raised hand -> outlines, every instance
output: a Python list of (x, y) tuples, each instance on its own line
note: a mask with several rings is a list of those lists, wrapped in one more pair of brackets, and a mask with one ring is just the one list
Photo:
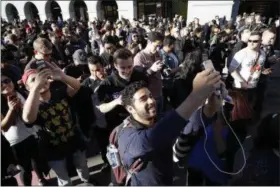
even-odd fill
[(38, 89), (39, 89), (43, 88), (46, 83), (47, 83), (48, 79), (50, 79), (51, 78), (52, 72), (50, 69), (45, 69), (41, 71), (36, 75), (35, 80), (34, 87)]
[(195, 92), (198, 94), (202, 94), (202, 96), (207, 97), (212, 94), (215, 90), (215, 89), (220, 87), (221, 81), (220, 82), (221, 77), (219, 73), (220, 72), (211, 71), (213, 70), (207, 69), (209, 70), (205, 70), (197, 74), (193, 82), (193, 92)]
[(163, 64), (161, 60), (157, 60), (159, 61), (154, 62), (152, 66), (150, 68), (153, 72), (157, 72), (161, 70), (163, 66)]
[(52, 69), (52, 73), (51, 78), (53, 80), (62, 80), (65, 75), (65, 73), (59, 68), (54, 68), (56, 69)]
[(15, 96), (10, 96), (12, 97), (8, 97), (8, 104), (9, 110), (15, 111), (16, 110), (20, 109), (22, 106), (22, 104), (19, 99)]

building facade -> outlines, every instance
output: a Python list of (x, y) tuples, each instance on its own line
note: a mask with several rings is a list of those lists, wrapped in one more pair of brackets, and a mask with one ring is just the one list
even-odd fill
[[(216, 16), (225, 17), (228, 19), (233, 18), (237, 15), (241, 5), (245, 0), (208, 1), (184, 0), (107, 0), (92, 0), (90, 1), (78, 0), (60, 1), (52, 0), (41, 1), (1, 1), (1, 17), (11, 22), (15, 19), (24, 19), (31, 20), (35, 18), (38, 18), (43, 21), (47, 19), (55, 20), (59, 17), (65, 20), (70, 19), (82, 19), (91, 21), (95, 18), (115, 20), (123, 17), (130, 20), (134, 18), (140, 18), (144, 15), (149, 16), (153, 16), (172, 17), (176, 14), (182, 15), (187, 18), (188, 22), (192, 21), (195, 17), (199, 18), (202, 24), (212, 19)], [(276, 6), (274, 5), (271, 7), (277, 7), (278, 13), (279, 11), (280, 2)], [(249, 6), (253, 10), (254, 4), (252, 2)], [(262, 4), (268, 5), (267, 0)], [(268, 0), (271, 1), (278, 2), (278, 0)], [(246, 0), (247, 3), (253, 0)]]

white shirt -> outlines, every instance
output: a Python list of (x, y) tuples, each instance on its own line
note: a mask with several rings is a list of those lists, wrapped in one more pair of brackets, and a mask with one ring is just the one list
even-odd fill
[[(259, 52), (254, 51), (247, 48), (244, 48), (236, 53), (233, 58), (231, 62), (229, 70), (231, 73), (236, 70), (240, 75), (248, 84), (249, 88), (254, 88), (256, 87), (258, 82), (265, 63), (266, 55), (264, 51), (260, 49), (260, 55), (258, 59)], [(240, 81), (235, 79), (234, 81), (234, 85), (232, 85), (236, 88), (242, 88)], [(258, 67), (258, 68), (253, 71), (251, 71), (254, 65)]]
[[(7, 132), (2, 131), (2, 133), (8, 141), (10, 144), (10, 146), (16, 145), (17, 144), (28, 138), (28, 137), (36, 134), (35, 130), (32, 128), (27, 128), (24, 123), (20, 115), (18, 114), (17, 113), (17, 117), (13, 125), (9, 128)], [(22, 95), (17, 92), (17, 96), (20, 100), (23, 105), (25, 101), (25, 100)]]

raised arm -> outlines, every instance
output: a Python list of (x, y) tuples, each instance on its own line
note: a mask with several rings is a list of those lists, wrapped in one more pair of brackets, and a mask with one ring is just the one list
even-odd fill
[[(152, 142), (153, 146), (163, 146), (167, 144), (172, 144), (175, 139), (179, 136), (180, 132), (185, 126), (188, 120), (192, 115), (214, 91), (216, 86), (217, 88), (220, 83), (220, 76), (218, 72), (211, 72), (211, 70), (205, 70), (197, 75), (193, 83), (193, 91), (177, 109), (171, 113), (163, 117), (162, 120), (157, 123), (154, 128), (151, 128), (147, 134), (148, 139)], [(210, 112), (208, 115), (212, 115)]]
[[(45, 86), (48, 79), (51, 75), (51, 70), (49, 69), (45, 69), (38, 73), (35, 78), (35, 82), (29, 85), (28, 87), (29, 91), (29, 94), (23, 107), (22, 116), (23, 121), (28, 124), (34, 123), (36, 121), (39, 109), (40, 101), (39, 102), (40, 94), (40, 90)], [(28, 80), (32, 82), (34, 80)]]

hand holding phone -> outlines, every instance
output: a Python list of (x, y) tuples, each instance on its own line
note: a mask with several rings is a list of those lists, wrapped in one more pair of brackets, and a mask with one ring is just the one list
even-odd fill
[(205, 70), (209, 70), (207, 69), (215, 71), (214, 65), (213, 64), (211, 60), (207, 60), (202, 63)]
[(8, 104), (9, 110), (13, 110), (11, 111), (17, 110), (21, 107), (21, 103), (19, 99), (18, 99), (16, 95), (12, 95), (14, 96), (9, 96), (8, 99)]
[(162, 62), (164, 61), (159, 60), (155, 62), (154, 62), (152, 66), (150, 68), (153, 72), (157, 72), (161, 70), (164, 63)]

